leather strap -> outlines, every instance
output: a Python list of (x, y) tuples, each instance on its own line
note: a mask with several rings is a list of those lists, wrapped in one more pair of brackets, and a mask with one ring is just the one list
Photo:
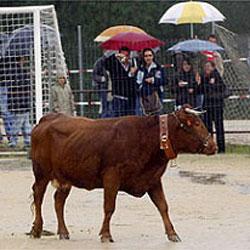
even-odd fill
[(166, 114), (164, 115), (160, 115), (159, 119), (160, 127), (160, 148), (164, 150), (167, 158), (170, 159), (174, 159), (178, 156), (177, 155), (174, 151), (170, 140), (168, 136), (168, 115)]

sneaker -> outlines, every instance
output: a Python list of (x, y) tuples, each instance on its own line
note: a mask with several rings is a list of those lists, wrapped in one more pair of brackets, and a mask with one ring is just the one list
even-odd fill
[(16, 148), (17, 144), (13, 142), (9, 142), (8, 145), (8, 147), (12, 148)]
[(28, 151), (32, 148), (31, 147), (29, 144), (25, 144), (27, 145), (24, 145), (23, 150)]

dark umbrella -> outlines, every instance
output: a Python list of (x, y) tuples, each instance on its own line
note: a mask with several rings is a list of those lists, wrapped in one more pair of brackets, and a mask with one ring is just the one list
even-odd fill
[(224, 50), (223, 48), (216, 44), (208, 41), (196, 39), (191, 39), (181, 42), (180, 42), (168, 49), (168, 51), (177, 51), (192, 52), (209, 51), (213, 51)]
[[(27, 25), (23, 27), (15, 30), (14, 30), (5, 43), (4, 48), (4, 55), (7, 56), (27, 56), (31, 54), (33, 50), (34, 46), (34, 30), (33, 25)], [(56, 41), (56, 33), (54, 29), (49, 26), (45, 25), (41, 25), (41, 44), (42, 48), (46, 48), (51, 47), (54, 45), (54, 41)]]
[(126, 32), (122, 32), (112, 37), (108, 40), (101, 44), (101, 47), (105, 49), (114, 50), (118, 50), (122, 47), (127, 47), (131, 50), (135, 51), (139, 51), (145, 48), (153, 48), (158, 47), (165, 44), (161, 41), (145, 33)]

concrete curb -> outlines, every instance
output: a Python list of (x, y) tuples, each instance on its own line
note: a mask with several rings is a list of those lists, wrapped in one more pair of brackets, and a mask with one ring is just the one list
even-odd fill
[(24, 151), (3, 151), (5, 152), (0, 152), (0, 157), (14, 157), (27, 156), (28, 154), (28, 152)]

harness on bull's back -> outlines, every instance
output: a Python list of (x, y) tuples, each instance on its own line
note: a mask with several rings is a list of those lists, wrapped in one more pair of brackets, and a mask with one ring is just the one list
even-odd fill
[(160, 135), (160, 149), (163, 149), (165, 152), (167, 158), (170, 159), (174, 159), (178, 156), (177, 155), (174, 151), (173, 147), (170, 140), (168, 136), (169, 135), (168, 126), (168, 115), (166, 114), (164, 115), (160, 115), (159, 117)]

